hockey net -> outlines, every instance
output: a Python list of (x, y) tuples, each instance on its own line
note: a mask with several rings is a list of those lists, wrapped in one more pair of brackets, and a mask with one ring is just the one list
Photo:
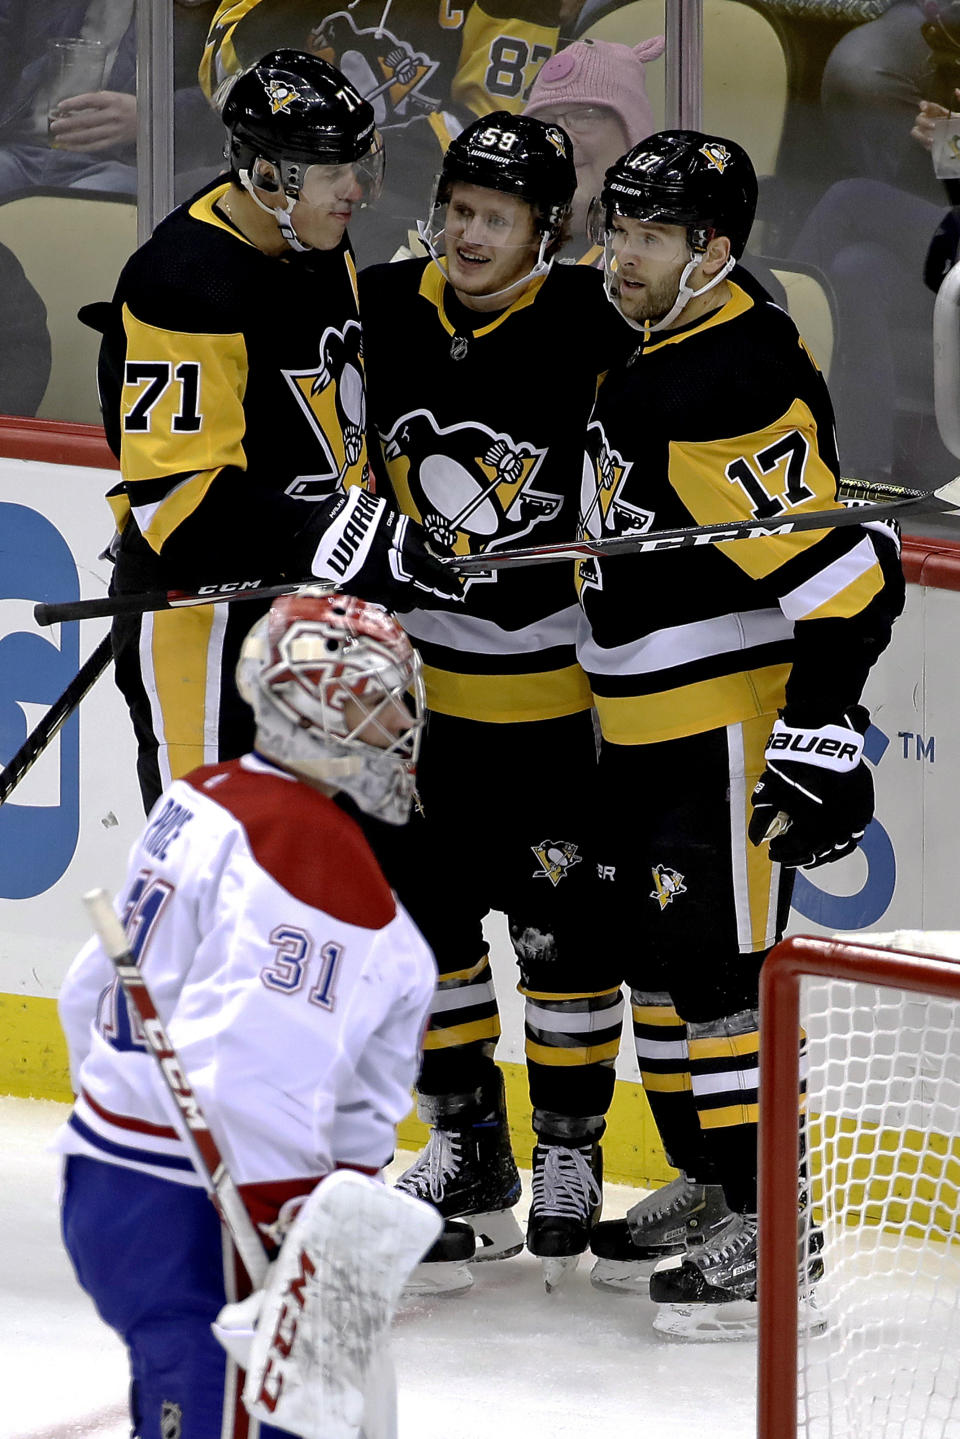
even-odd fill
[[(798, 937), (785, 941), (767, 959), (761, 980), (758, 1421), (760, 1439), (960, 1439), (960, 933), (900, 932), (852, 942)], [(822, 1231), (824, 1276), (805, 1295), (798, 1256), (817, 1248), (816, 1230)], [(798, 1136), (797, 1096), (800, 1067), (806, 1070), (806, 1100)], [(809, 1193), (798, 1246), (798, 1193)], [(817, 1335), (810, 1313), (826, 1325)], [(805, 1034), (803, 1062), (798, 1037)]]

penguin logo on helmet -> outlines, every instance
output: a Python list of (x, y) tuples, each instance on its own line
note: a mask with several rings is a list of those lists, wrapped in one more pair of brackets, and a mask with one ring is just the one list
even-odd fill
[(273, 78), (267, 87), (267, 91), (272, 115), (287, 111), (294, 101), (300, 98), (295, 88), (284, 82)]
[(564, 135), (560, 130), (555, 127), (550, 127), (546, 133), (546, 139), (557, 151), (562, 158), (566, 158), (567, 154), (567, 143)]
[(730, 152), (724, 145), (717, 143), (707, 143), (701, 147), (699, 153), (703, 155), (709, 166), (723, 174), (732, 157)]

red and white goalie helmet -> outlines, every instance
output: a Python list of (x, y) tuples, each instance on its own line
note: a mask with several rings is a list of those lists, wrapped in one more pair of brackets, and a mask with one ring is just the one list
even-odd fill
[(253, 627), (243, 644), (237, 671), (238, 690), (255, 712), (257, 750), (289, 770), (345, 791), (363, 811), (396, 825), (407, 821), (415, 791), (415, 769), (425, 709), (421, 662), (400, 625), (379, 607), (318, 585), (281, 598)]

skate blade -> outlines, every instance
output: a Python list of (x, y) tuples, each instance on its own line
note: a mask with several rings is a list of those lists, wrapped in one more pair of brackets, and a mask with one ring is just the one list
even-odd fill
[(757, 1307), (755, 1301), (734, 1301), (718, 1304), (658, 1304), (652, 1328), (660, 1336), (671, 1341), (704, 1343), (754, 1340), (757, 1335)]
[(576, 1269), (580, 1258), (580, 1254), (566, 1256), (555, 1256), (547, 1257), (541, 1256), (541, 1263), (546, 1292), (551, 1293), (558, 1289)]
[(511, 1209), (478, 1214), (458, 1215), (458, 1219), (469, 1224), (474, 1231), (477, 1249), (470, 1263), (478, 1263), (511, 1257), (521, 1252), (524, 1246), (524, 1236)]
[(411, 1297), (437, 1295), (462, 1291), (470, 1288), (474, 1281), (466, 1261), (442, 1261), (416, 1265), (405, 1284), (402, 1293), (404, 1300)]
[(590, 1282), (596, 1289), (623, 1294), (636, 1294), (644, 1296), (648, 1295), (650, 1274), (658, 1261), (653, 1259), (646, 1261), (620, 1261), (604, 1258), (597, 1258), (590, 1274)]

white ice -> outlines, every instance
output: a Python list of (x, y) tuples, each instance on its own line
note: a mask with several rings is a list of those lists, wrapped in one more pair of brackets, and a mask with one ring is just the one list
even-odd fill
[[(526, 1255), (477, 1268), (472, 1290), (410, 1303), (397, 1318), (394, 1347), (400, 1386), (400, 1439), (750, 1439), (755, 1432), (755, 1348), (751, 1343), (671, 1344), (651, 1332), (653, 1306), (644, 1298), (600, 1293), (589, 1286), (587, 1262), (555, 1293), (545, 1294), (538, 1262)], [(58, 1160), (44, 1148), (69, 1109), (49, 1101), (0, 1098), (0, 1147), (5, 1156), (0, 1191), (0, 1370), (5, 1377), (0, 1439), (125, 1439), (127, 1374), (123, 1345), (101, 1322), (77, 1284), (60, 1242), (57, 1215)], [(605, 1216), (622, 1216), (639, 1192), (612, 1184), (606, 1188)]]

